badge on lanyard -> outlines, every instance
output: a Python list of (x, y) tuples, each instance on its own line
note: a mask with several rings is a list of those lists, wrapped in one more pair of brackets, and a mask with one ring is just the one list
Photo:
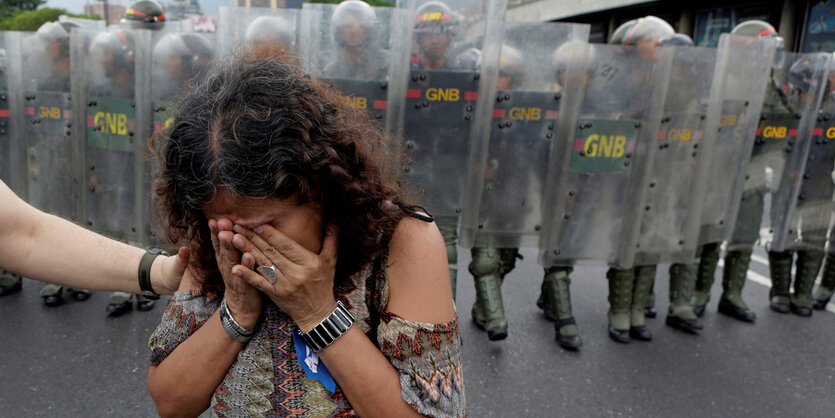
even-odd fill
[(318, 381), (323, 384), (326, 389), (331, 393), (335, 392), (336, 387), (336, 383), (324, 364), (319, 358), (318, 354), (311, 349), (302, 338), (298, 329), (292, 332), (298, 361), (305, 372), (306, 376), (310, 379)]

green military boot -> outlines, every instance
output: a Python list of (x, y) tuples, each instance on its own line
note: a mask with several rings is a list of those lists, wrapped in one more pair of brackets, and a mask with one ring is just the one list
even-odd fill
[(499, 273), (502, 280), (503, 281), (506, 275), (514, 269), (515, 267), (516, 260), (522, 258), (519, 253), (518, 248), (498, 248), (500, 261)]
[(565, 267), (553, 267), (546, 270), (542, 285), (542, 293), (540, 297), (542, 301), (540, 308), (545, 308), (546, 316), (555, 321), (556, 340), (560, 346), (568, 350), (578, 350), (582, 345), (582, 340), (579, 335), (579, 329), (573, 316), (570, 295), (570, 274), (573, 268)]
[(754, 322), (756, 319), (756, 315), (747, 305), (741, 297), (741, 293), (747, 278), (747, 273), (750, 263), (751, 255), (751, 251), (730, 251), (726, 254), (723, 272), (723, 292), (717, 309), (721, 313), (745, 322)]
[(616, 342), (625, 343), (630, 342), (630, 310), (632, 302), (633, 288), (635, 277), (635, 273), (633, 269), (622, 270), (610, 268), (607, 272), (609, 291), (608, 299), (610, 304), (610, 308), (608, 314), (608, 319), (609, 323), (608, 330), (609, 337)]
[(790, 298), (790, 310), (794, 313), (800, 316), (808, 317), (812, 315), (813, 303), (812, 293), (816, 278), (820, 270), (824, 255), (822, 251), (798, 251), (796, 275), (794, 281), (794, 291)]
[(21, 290), (22, 288), (22, 278), (21, 276), (4, 270), (0, 270), (0, 296), (8, 295)]
[(451, 217), (438, 217), (436, 220), (436, 224), (440, 231), (446, 245), (446, 249), (447, 253), (450, 279), (452, 290), (453, 300), (456, 300), (457, 288), (457, 218)]
[(62, 294), (63, 292), (63, 287), (59, 285), (49, 283), (45, 285), (42, 289), (40, 293), (45, 305), (51, 307), (55, 307), (61, 305), (63, 302)]
[(831, 298), (835, 289), (835, 255), (827, 254), (825, 260), (821, 282), (814, 294), (814, 309), (821, 310), (825, 309)]
[(635, 280), (633, 287), (633, 292), (630, 313), (630, 337), (637, 340), (646, 341), (652, 340), (652, 333), (646, 328), (645, 321), (645, 316), (644, 312), (656, 273), (656, 265), (650, 265), (648, 266), (638, 266), (634, 268)]
[(507, 322), (504, 311), (501, 291), (500, 260), (499, 251), (494, 248), (486, 248), (476, 247), (471, 250), (472, 260), (468, 268), (474, 278), (476, 291), (476, 299), (471, 312), (474, 321), (479, 328), (487, 331), (488, 338), (493, 341), (502, 340), (507, 337)]
[(670, 301), (668, 309), (668, 314), (665, 323), (669, 326), (688, 333), (697, 334), (698, 330), (702, 329), (702, 325), (694, 312), (690, 302), (691, 293), (695, 284), (698, 267), (696, 264), (672, 264), (669, 269), (670, 277), (669, 297)]
[(113, 316), (114, 317), (119, 316), (132, 310), (132, 294), (124, 292), (113, 292), (110, 296), (106, 310), (109, 316)]
[(770, 308), (775, 311), (781, 313), (786, 313), (790, 312), (790, 299), (789, 294), (791, 281), (792, 253), (788, 252), (769, 252), (769, 267), (772, 284), (769, 295), (770, 301)]
[(695, 314), (700, 317), (704, 314), (706, 305), (710, 298), (710, 291), (715, 279), (715, 272), (719, 259), (719, 243), (712, 243), (702, 246), (694, 290), (690, 303)]

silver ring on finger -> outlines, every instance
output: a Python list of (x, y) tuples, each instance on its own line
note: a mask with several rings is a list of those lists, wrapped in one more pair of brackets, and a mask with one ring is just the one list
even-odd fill
[(276, 269), (274, 265), (269, 266), (259, 266), (255, 269), (269, 280), (272, 284), (276, 283), (277, 277), (276, 273)]

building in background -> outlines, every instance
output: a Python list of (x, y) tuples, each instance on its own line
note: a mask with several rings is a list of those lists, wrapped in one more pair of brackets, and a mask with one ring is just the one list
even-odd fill
[(591, 42), (605, 43), (614, 29), (627, 20), (651, 14), (668, 21), (679, 32), (689, 34), (699, 46), (715, 46), (721, 34), (728, 32), (737, 24), (745, 20), (758, 19), (767, 21), (776, 27), (785, 41), (786, 48), (791, 51), (804, 52), (822, 51), (835, 52), (835, 0), (661, 0), (657, 1), (635, 0), (593, 0), (568, 2), (564, 0), (509, 0), (507, 19), (512, 20), (522, 19), (587, 23), (591, 25)]
[(199, 4), (199, 0), (174, 0), (166, 3), (166, 18), (169, 20), (178, 20), (185, 19), (187, 15), (203, 15), (203, 11)]
[(108, 24), (115, 24), (119, 22), (124, 15), (126, 10), (126, 7), (122, 5), (117, 1), (109, 1), (105, 2), (101, 1), (96, 1), (96, 2), (85, 4), (83, 14), (88, 17), (92, 17), (99, 16), (106, 20)]

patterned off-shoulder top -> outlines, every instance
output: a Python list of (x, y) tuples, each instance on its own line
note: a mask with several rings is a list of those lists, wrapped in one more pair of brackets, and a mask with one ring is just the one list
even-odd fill
[[(467, 415), (461, 359), (461, 343), (457, 317), (447, 324), (419, 323), (402, 318), (386, 310), (389, 290), (384, 257), (335, 288), (335, 294), (357, 320), (356, 324), (366, 333), (399, 373), (402, 398), (420, 414), (437, 417)], [(344, 393), (338, 388), (331, 394), (322, 383), (308, 378), (298, 360), (292, 335), (296, 328), (294, 322), (273, 304), (268, 303), (252, 339), (242, 350), (213, 396), (211, 411), (220, 416), (354, 416), (354, 412)], [(151, 365), (159, 365), (181, 343), (203, 325), (220, 305), (220, 299), (203, 297), (199, 292), (186, 291), (176, 293), (164, 312), (162, 322), (150, 337)]]

